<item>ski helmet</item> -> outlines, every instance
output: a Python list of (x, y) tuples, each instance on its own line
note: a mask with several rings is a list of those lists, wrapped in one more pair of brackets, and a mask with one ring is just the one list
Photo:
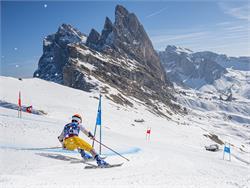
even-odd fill
[(82, 118), (81, 115), (77, 114), (74, 114), (72, 117), (72, 122), (76, 122), (81, 123), (82, 122)]

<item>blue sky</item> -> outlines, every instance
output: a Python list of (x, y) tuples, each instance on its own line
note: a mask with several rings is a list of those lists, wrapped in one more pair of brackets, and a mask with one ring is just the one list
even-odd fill
[(59, 26), (63, 23), (68, 23), (79, 29), (83, 33), (88, 34), (92, 27), (101, 32), (106, 15), (114, 22), (114, 9), (117, 4), (124, 5), (130, 12), (134, 12), (138, 17), (152, 41), (156, 50), (164, 50), (167, 45), (177, 45), (183, 47), (189, 48), (194, 51), (203, 51), (208, 50), (233, 56), (250, 56), (250, 1), (200, 1), (196, 0), (194, 1), (90, 1), (52, 1), (39, 1), (35, 2), (29, 1), (25, 2), (1, 1), (1, 75), (20, 77), (31, 77), (38, 64), (38, 60), (42, 54), (42, 41), (45, 36), (56, 32)]

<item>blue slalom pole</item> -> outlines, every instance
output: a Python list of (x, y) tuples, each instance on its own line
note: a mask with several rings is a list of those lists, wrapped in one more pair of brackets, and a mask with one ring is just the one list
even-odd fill
[[(95, 128), (94, 133), (94, 138), (96, 135), (97, 127), (99, 124), (100, 128), (100, 143), (102, 139), (101, 128), (101, 97), (102, 97), (100, 93), (99, 99), (98, 110), (97, 115)], [(99, 149), (99, 153), (101, 156), (101, 143)], [(94, 146), (94, 141), (96, 140), (93, 140), (92, 145), (93, 148)]]

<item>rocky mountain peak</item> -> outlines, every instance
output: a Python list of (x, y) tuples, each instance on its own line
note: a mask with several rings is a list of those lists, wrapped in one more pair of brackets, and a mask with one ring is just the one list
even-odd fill
[(165, 73), (162, 68), (160, 62), (158, 55), (154, 49), (152, 43), (149, 38), (143, 27), (134, 13), (131, 13), (122, 6), (121, 5), (117, 5), (115, 13), (115, 20), (111, 35), (109, 37), (113, 40), (108, 40), (108, 43), (103, 44), (106, 46), (110, 46), (111, 49), (113, 49), (112, 53), (120, 54), (129, 58), (135, 59), (146, 67), (151, 72), (153, 71), (158, 73), (157, 75), (163, 82), (167, 82), (166, 78)]
[(64, 67), (67, 63), (68, 61), (68, 53), (69, 53), (67, 48), (68, 44), (77, 43), (84, 43), (87, 37), (83, 34), (77, 29), (73, 27), (69, 24), (62, 24), (58, 29), (56, 33), (54, 34), (49, 35), (43, 39), (43, 54), (39, 60), (38, 67), (39, 68), (35, 71), (33, 76), (36, 77), (42, 78), (46, 80), (54, 81), (59, 83), (63, 83), (63, 74), (62, 72)]
[(193, 51), (187, 48), (183, 48), (178, 46), (172, 45), (167, 45), (166, 49), (165, 47), (165, 52), (168, 53), (177, 53), (178, 54), (185, 53), (189, 54), (194, 52)]
[(174, 45), (167, 45), (166, 49), (165, 47), (165, 52), (175, 52), (177, 49), (178, 48)]
[(60, 25), (56, 34), (56, 39), (62, 43), (62, 44), (67, 45), (69, 43), (85, 42), (86, 38), (87, 37), (78, 30), (79, 29), (74, 28), (69, 24), (62, 24), (61, 27)]
[(63, 34), (68, 33), (72, 33), (73, 30), (77, 30), (75, 29), (69, 24), (66, 24), (64, 23), (60, 26), (59, 27), (57, 32)]
[(100, 37), (100, 40), (98, 41), (99, 45), (100, 46), (95, 49), (98, 50), (102, 49), (104, 51), (106, 45), (112, 43), (113, 37), (112, 39), (113, 24), (111, 20), (107, 17), (106, 16), (104, 27), (102, 31), (102, 33)]
[(122, 17), (126, 17), (129, 13), (127, 9), (121, 5), (117, 5), (115, 9), (115, 17), (121, 18)]
[[(87, 46), (94, 50), (114, 56), (118, 57), (122, 56), (126, 58), (134, 59), (144, 66), (147, 71), (151, 74), (155, 74), (151, 77), (158, 77), (161, 81), (171, 85), (171, 83), (166, 79), (166, 75), (161, 65), (158, 55), (154, 49), (152, 43), (149, 38), (143, 27), (134, 13), (130, 13), (127, 9), (120, 5), (117, 5), (115, 11), (115, 20), (114, 24), (107, 16), (105, 20), (104, 28), (100, 37), (97, 32), (91, 31), (87, 40)], [(158, 72), (156, 74), (152, 72)]]
[(112, 31), (113, 27), (112, 21), (107, 17), (106, 17), (103, 31)]
[(86, 41), (86, 45), (90, 47), (95, 49), (95, 47), (96, 49), (99, 42), (100, 36), (100, 35), (95, 29), (91, 29), (91, 31)]
[[(154, 49), (150, 40), (144, 29), (135, 14), (129, 12), (122, 5), (117, 5), (115, 12), (115, 20), (114, 24), (107, 16), (103, 28), (101, 35), (93, 28), (90, 33), (85, 44), (81, 39), (82, 35), (81, 32), (69, 25), (65, 24), (61, 25), (56, 33), (47, 37), (50, 41), (39, 61), (38, 69), (33, 76), (48, 80), (58, 82), (67, 86), (88, 91), (95, 89), (100, 89), (102, 84), (115, 88), (120, 92), (119, 96), (108, 96), (117, 101), (124, 101), (121, 94), (134, 97), (139, 100), (143, 101), (148, 105), (158, 109), (152, 101), (156, 101), (161, 102), (174, 108), (177, 107), (170, 101), (173, 99), (172, 92), (172, 83), (167, 80), (165, 72), (161, 65), (158, 55)], [(126, 104), (131, 104), (127, 101)]]

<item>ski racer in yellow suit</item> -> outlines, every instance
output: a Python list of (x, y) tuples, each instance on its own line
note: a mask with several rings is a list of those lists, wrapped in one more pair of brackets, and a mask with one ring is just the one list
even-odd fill
[(72, 116), (72, 122), (65, 125), (63, 130), (58, 138), (59, 141), (61, 142), (62, 146), (69, 150), (73, 150), (78, 149), (78, 151), (81, 155), (84, 160), (88, 160), (87, 159), (92, 156), (86, 154), (85, 151), (89, 152), (96, 161), (99, 167), (100, 166), (106, 166), (109, 164), (102, 159), (100, 157), (96, 152), (92, 146), (88, 143), (82, 139), (78, 136), (80, 131), (92, 139), (94, 139), (94, 138), (93, 134), (84, 127), (82, 125), (82, 119), (80, 115), (78, 114), (76, 114)]

